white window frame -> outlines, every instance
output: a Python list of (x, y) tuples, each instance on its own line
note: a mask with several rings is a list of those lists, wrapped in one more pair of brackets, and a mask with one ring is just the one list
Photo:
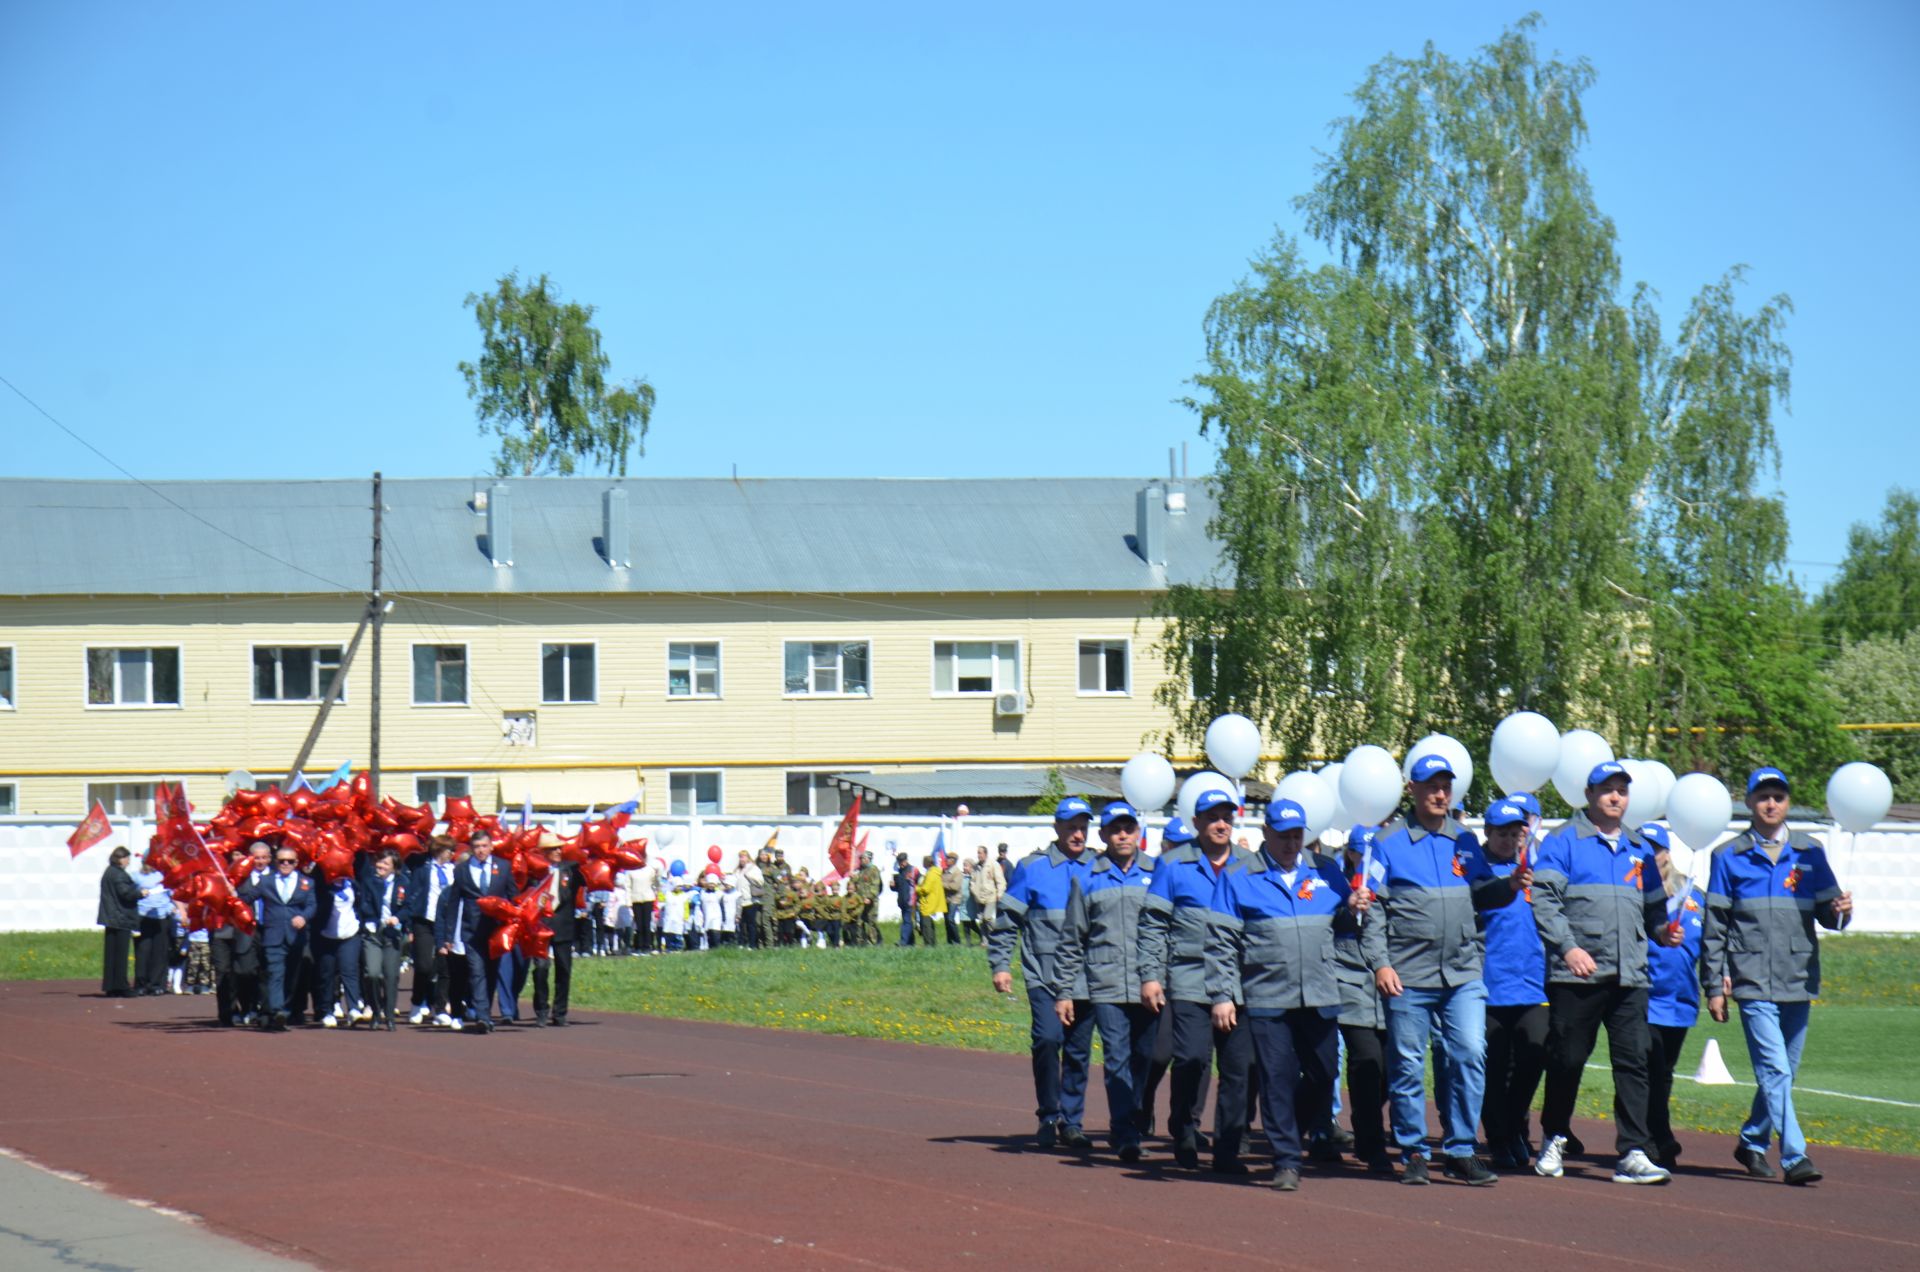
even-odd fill
[[(18, 815), (19, 806), (18, 785), (14, 780), (0, 780), (0, 799), (5, 800), (0, 805), (0, 816), (11, 816)], [(91, 804), (86, 811), (91, 812)]]
[[(470, 641), (442, 641), (424, 640), (410, 642), (408, 670), (410, 705), (415, 708), (430, 709), (459, 709), (471, 706), (473, 683), (473, 663)], [(414, 696), (415, 690), (414, 651), (421, 647), (440, 648), (457, 645), (462, 649), (466, 672), (465, 677), (466, 696), (459, 702), (421, 702)]]
[(0, 710), (12, 711), (17, 709), (19, 666), (17, 647), (11, 644), (2, 644), (0, 650), (7, 655), (6, 685), (0, 687)]
[[(176, 780), (158, 777), (147, 779), (88, 781), (84, 786), (86, 806), (84, 811), (90, 813), (96, 801), (96, 791), (102, 787), (115, 787), (113, 807), (108, 809), (108, 816), (128, 818), (135, 817), (151, 820), (153, 816), (153, 799), (159, 785)], [(145, 812), (128, 813), (119, 810), (122, 800), (120, 789), (129, 786), (144, 786), (148, 789), (145, 799), (147, 807)], [(104, 807), (106, 801), (100, 801)]]
[[(599, 644), (597, 640), (554, 640), (541, 642), (540, 666), (541, 684), (541, 706), (569, 705), (597, 705), (599, 701)], [(593, 669), (592, 696), (581, 699), (549, 699), (545, 696), (544, 671), (546, 650), (553, 646), (568, 647), (586, 646), (592, 649)], [(565, 679), (570, 686), (572, 665), (572, 654), (568, 653)], [(469, 678), (472, 670), (469, 663)]]
[[(285, 698), (259, 698), (255, 675), (255, 660), (259, 649), (301, 648), (315, 650), (332, 648), (340, 650), (340, 663), (344, 665), (346, 646), (342, 644), (315, 644), (284, 642), (254, 642), (250, 644), (247, 669), (251, 701), (257, 705), (313, 706), (325, 700), (325, 690), (316, 683), (317, 696), (310, 698), (299, 699)], [(349, 686), (343, 676), (340, 693), (335, 702), (341, 704), (347, 703)]]
[(446, 800), (454, 796), (449, 796), (444, 793), (436, 800), (430, 801), (422, 797), (419, 784), (423, 779), (443, 783), (450, 779), (458, 779), (466, 784), (465, 796), (471, 797), (472, 787), (470, 774), (463, 772), (415, 772), (413, 778), (415, 803), (430, 803), (434, 805), (433, 811), (438, 815), (444, 814)]
[[(1077, 696), (1092, 698), (1128, 698), (1132, 696), (1134, 673), (1132, 654), (1132, 641), (1130, 637), (1107, 636), (1083, 636), (1076, 639), (1075, 674)], [(1127, 683), (1125, 688), (1117, 690), (1110, 688), (1088, 689), (1080, 686), (1080, 658), (1083, 651), (1082, 647), (1088, 644), (1104, 646), (1120, 645), (1125, 662)], [(1102, 653), (1102, 679), (1105, 679), (1105, 649)]]
[[(668, 769), (666, 776), (668, 816), (725, 816), (726, 774), (723, 768), (699, 768), (695, 769)], [(674, 778), (679, 777), (698, 777), (710, 775), (716, 779), (715, 811), (711, 813), (700, 813), (691, 809), (684, 813), (674, 812)], [(692, 804), (696, 810), (699, 803), (697, 789), (693, 793)]]
[[(1025, 693), (1026, 652), (1024, 638), (1004, 636), (983, 637), (935, 637), (929, 641), (929, 696), (936, 698), (991, 698), (1002, 693)], [(988, 690), (942, 690), (938, 686), (939, 646), (960, 644), (985, 644), (992, 647), (994, 687)], [(1010, 643), (1015, 647), (1013, 684), (1001, 684), (1001, 663), (999, 647)]]
[[(820, 791), (817, 779), (836, 776), (849, 771), (838, 769), (807, 769), (796, 768), (784, 770), (783, 787), (783, 806), (785, 802), (785, 782), (801, 775), (808, 778), (809, 808), (805, 813), (795, 814), (790, 812), (785, 815), (816, 817), (839, 816), (843, 810), (825, 814), (815, 810), (816, 798)], [(852, 794), (843, 790), (839, 794), (841, 804), (850, 803)]]
[[(665, 695), (668, 702), (706, 701), (722, 700), (725, 695), (725, 640), (718, 638), (702, 639), (670, 639), (664, 643), (665, 669), (667, 684)], [(710, 646), (715, 650), (715, 692), (703, 693), (696, 689), (684, 694), (673, 693), (671, 680), (673, 672), (673, 647), (678, 646)], [(781, 675), (784, 688), (784, 646), (783, 642)], [(871, 645), (869, 645), (869, 679), (871, 679)], [(690, 668), (690, 685), (697, 683)]]
[[(870, 700), (876, 697), (875, 684), (876, 676), (873, 639), (866, 636), (852, 636), (842, 639), (820, 638), (783, 638), (780, 674), (783, 698), (790, 700)], [(830, 644), (843, 647), (850, 644), (863, 644), (867, 650), (867, 690), (861, 693), (849, 693), (843, 688), (834, 692), (823, 692), (810, 689), (795, 693), (786, 689), (785, 672), (787, 647), (796, 643), (810, 646), (816, 644)], [(845, 685), (844, 655), (838, 657), (838, 683)], [(809, 684), (813, 664), (809, 653)]]
[[(88, 644), (83, 647), (81, 687), (82, 703), (87, 710), (116, 711), (183, 710), (186, 693), (186, 670), (183, 647), (178, 644), (155, 644), (151, 645), (129, 644)], [(116, 701), (108, 703), (94, 703), (89, 700), (89, 656), (95, 650), (143, 650), (149, 652), (170, 648), (176, 653), (180, 701), (168, 703), (125, 703), (118, 701), (121, 691), (119, 658), (114, 658), (114, 693)], [(152, 688), (152, 661), (149, 657), (148, 687), (150, 695)]]

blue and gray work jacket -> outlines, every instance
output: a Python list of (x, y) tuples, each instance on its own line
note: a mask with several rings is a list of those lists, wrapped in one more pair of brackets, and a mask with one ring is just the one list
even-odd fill
[(1302, 852), (1292, 872), (1285, 872), (1265, 849), (1243, 870), (1220, 876), (1210, 906), (1219, 936), (1206, 950), (1206, 989), (1212, 1004), (1243, 1004), (1250, 1015), (1272, 1015), (1299, 1008), (1324, 1008), (1334, 1015), (1342, 997), (1335, 966), (1335, 928), (1352, 928), (1352, 913), (1346, 903), (1352, 889), (1336, 865), (1322, 856)]
[(1450, 817), (1433, 833), (1415, 821), (1399, 820), (1381, 832), (1372, 857), (1379, 877), (1372, 883), (1376, 904), (1361, 932), (1362, 950), (1370, 969), (1393, 968), (1405, 988), (1452, 988), (1481, 978), (1484, 946), (1476, 912), (1506, 905), (1514, 895), (1508, 882), (1492, 874), (1477, 837)]
[(1054, 844), (1023, 859), (1014, 870), (985, 943), (992, 973), (1010, 972), (1016, 936), (1021, 948), (1021, 971), (1029, 993), (1040, 992), (1051, 998), (1086, 999), (1087, 987), (1084, 970), (1072, 982), (1060, 979), (1057, 962), (1074, 885), (1087, 877), (1093, 855), (1083, 851), (1079, 858), (1070, 858)]
[(1137, 855), (1123, 868), (1104, 853), (1093, 862), (1084, 880), (1073, 885), (1056, 962), (1056, 974), (1062, 984), (1085, 982), (1084, 998), (1096, 1003), (1134, 1004), (1139, 1002), (1142, 980), (1138, 951), (1139, 922), (1155, 872), (1156, 861)]
[(1256, 859), (1254, 853), (1236, 846), (1217, 872), (1197, 844), (1182, 844), (1161, 854), (1139, 922), (1139, 966), (1143, 982), (1159, 982), (1169, 1000), (1207, 1005), (1211, 1001), (1206, 990), (1206, 953), (1210, 937), (1210, 918), (1213, 893), (1221, 874), (1242, 872)]
[(1773, 862), (1751, 829), (1714, 851), (1707, 895), (1700, 968), (1701, 986), (1708, 996), (1723, 994), (1722, 977), (1732, 979), (1732, 998), (1743, 1001), (1788, 1002), (1810, 1001), (1820, 993), (1820, 967), (1815, 922), (1835, 931), (1845, 925), (1832, 906), (1841, 891), (1823, 847), (1801, 834), (1791, 834)]
[[(1650, 986), (1648, 940), (1665, 930), (1667, 893), (1655, 858), (1656, 846), (1623, 825), (1611, 840), (1601, 834), (1582, 809), (1539, 845), (1533, 865), (1533, 911), (1548, 957), (1549, 983), (1600, 984), (1612, 981), (1627, 989)], [(1597, 964), (1591, 977), (1576, 977), (1566, 966), (1565, 955), (1576, 947), (1584, 950)]]
[(1650, 987), (1648, 1017), (1650, 1024), (1667, 1027), (1691, 1028), (1697, 1021), (1700, 996), (1699, 963), (1703, 936), (1705, 894), (1688, 883), (1685, 895), (1677, 908), (1669, 901), (1669, 924), (1679, 923), (1683, 944), (1673, 947), (1654, 945), (1649, 950)]

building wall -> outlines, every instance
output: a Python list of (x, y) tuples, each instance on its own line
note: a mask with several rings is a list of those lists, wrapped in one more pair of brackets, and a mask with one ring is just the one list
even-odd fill
[[(646, 811), (667, 812), (669, 770), (713, 768), (722, 772), (727, 815), (781, 815), (788, 770), (1122, 761), (1167, 722), (1152, 698), (1164, 675), (1148, 595), (1080, 595), (621, 597), (458, 596), (400, 600), (386, 622), (382, 679), (383, 791), (411, 800), (419, 773), (465, 774), (482, 809), (532, 793), (540, 804), (621, 800), (643, 787)], [(0, 601), (0, 645), (13, 647), (14, 706), (0, 710), (0, 783), (13, 783), (19, 814), (62, 815), (83, 811), (86, 783), (184, 778), (197, 807), (217, 805), (224, 773), (237, 768), (275, 777), (287, 769), (315, 715), (315, 705), (253, 702), (252, 646), (347, 644), (363, 604), (353, 597), (114, 597)], [(990, 697), (937, 697), (932, 691), (935, 640), (1020, 640), (1027, 713), (1021, 720), (997, 719)], [(176, 707), (88, 707), (84, 650), (89, 646), (180, 647), (181, 704)], [(870, 698), (790, 698), (782, 694), (786, 640), (870, 641), (872, 693)], [(365, 643), (307, 769), (324, 773), (345, 759), (367, 764), (371, 645)], [(410, 647), (417, 643), (467, 644), (469, 687), (465, 706), (414, 706)], [(541, 702), (541, 645), (560, 642), (597, 645), (597, 701), (562, 705)], [(669, 698), (666, 647), (674, 641), (718, 641), (722, 648), (722, 696), (715, 701)], [(1130, 639), (1131, 692), (1122, 696), (1088, 696), (1078, 692), (1078, 641), (1093, 638)], [(502, 735), (503, 715), (535, 712), (537, 744), (516, 747)]]

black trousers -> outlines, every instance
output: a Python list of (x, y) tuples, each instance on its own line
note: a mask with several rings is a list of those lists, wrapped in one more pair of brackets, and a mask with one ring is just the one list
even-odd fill
[(1546, 1087), (1541, 1119), (1543, 1135), (1568, 1135), (1585, 1063), (1593, 1051), (1600, 1026), (1606, 1025), (1615, 1092), (1616, 1151), (1622, 1155), (1637, 1148), (1654, 1156), (1658, 1147), (1650, 1142), (1648, 1124), (1650, 1028), (1647, 1019), (1648, 989), (1624, 988), (1616, 984), (1551, 984), (1547, 987), (1550, 1010), (1546, 1064)]
[(1170, 1000), (1167, 1010), (1173, 1011), (1173, 1060), (1169, 1131), (1177, 1142), (1199, 1130), (1203, 1118), (1210, 1064), (1217, 1064), (1219, 1078), (1214, 1117), (1214, 1158), (1220, 1161), (1237, 1160), (1248, 1123), (1248, 1087), (1254, 1057), (1251, 1033), (1244, 1025), (1223, 1033), (1214, 1029), (1209, 1004)]
[(105, 928), (104, 933), (104, 944), (102, 990), (103, 994), (124, 996), (130, 992), (128, 976), (130, 946), (133, 934), (129, 929)]
[(1678, 1147), (1670, 1123), (1670, 1099), (1676, 1066), (1689, 1031), (1689, 1027), (1650, 1025), (1648, 1134), (1654, 1148), (1662, 1152)]
[(1158, 1089), (1171, 1063), (1173, 1051), (1173, 1014), (1169, 1007), (1157, 1013), (1153, 1049), (1147, 1078), (1140, 1099), (1138, 1114), (1142, 1134), (1149, 1133), (1154, 1123), (1154, 1108)]
[(417, 918), (410, 926), (412, 970), (411, 1006), (416, 1011), (424, 1007), (438, 1014), (447, 1011), (447, 975), (446, 957), (438, 951), (432, 921)]
[(168, 959), (171, 945), (171, 924), (168, 919), (142, 915), (139, 920), (139, 927), (134, 939), (134, 983), (136, 988), (149, 992), (159, 992), (165, 990)]
[(632, 950), (642, 952), (651, 950), (653, 939), (652, 923), (653, 907), (651, 902), (642, 902), (632, 905), (633, 924), (630, 946)]
[(1342, 1024), (1338, 1029), (1346, 1045), (1347, 1106), (1354, 1142), (1354, 1156), (1363, 1163), (1385, 1154), (1387, 1147), (1385, 1111), (1389, 1097), (1387, 1058), (1390, 1049), (1388, 1031), (1367, 1026)]
[[(555, 940), (550, 947), (550, 958), (534, 962), (532, 971), (533, 987), (533, 1008), (536, 1019), (547, 1019), (550, 1008), (552, 1019), (565, 1020), (569, 1011), (572, 968), (574, 949), (570, 943)], [(549, 967), (551, 968), (552, 994), (549, 1000)]]
[(1489, 1006), (1486, 1010), (1485, 1090), (1481, 1120), (1488, 1148), (1496, 1152), (1513, 1141), (1528, 1139), (1532, 1105), (1545, 1067), (1550, 1011), (1546, 1005)]
[(1271, 1149), (1276, 1169), (1301, 1168), (1302, 1128), (1323, 1125), (1328, 1117), (1337, 1061), (1336, 1023), (1316, 1008), (1299, 1008), (1274, 1016), (1243, 1017), (1235, 1033), (1250, 1033), (1259, 1068), (1262, 1125)]
[(251, 936), (230, 928), (210, 935), (209, 950), (214, 972), (218, 1020), (223, 1025), (232, 1024), (237, 1017), (259, 1012), (260, 956), (258, 942)]

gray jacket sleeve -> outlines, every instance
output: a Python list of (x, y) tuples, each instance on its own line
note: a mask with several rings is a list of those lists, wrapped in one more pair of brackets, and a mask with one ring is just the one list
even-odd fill
[(1368, 912), (1366, 921), (1360, 924), (1359, 937), (1361, 957), (1369, 971), (1376, 972), (1382, 968), (1391, 966), (1388, 956), (1386, 933), (1386, 916), (1379, 882), (1369, 881), (1369, 886), (1374, 895), (1374, 900)]
[(987, 933), (986, 948), (990, 971), (994, 974), (1011, 973), (1019, 920), (1024, 917), (1025, 905), (1008, 897), (1002, 897), (995, 921)]
[(1553, 958), (1562, 958), (1579, 944), (1565, 913), (1566, 872), (1553, 860), (1549, 859), (1548, 848), (1554, 843), (1550, 837), (1536, 853), (1533, 886), (1534, 893), (1532, 906), (1537, 928), (1549, 957), (1549, 968)]
[(1086, 964), (1086, 948), (1089, 928), (1086, 898), (1078, 879), (1072, 883), (1060, 935), (1053, 962), (1054, 975), (1058, 985), (1069, 989), (1079, 981)]
[(1205, 991), (1209, 1001), (1216, 1005), (1242, 1002), (1241, 963), (1244, 945), (1244, 926), (1240, 920), (1220, 913), (1210, 913), (1207, 918), (1208, 934), (1205, 950)]
[(1138, 922), (1137, 958), (1143, 983), (1152, 982), (1166, 986), (1173, 907), (1166, 898), (1150, 890), (1143, 903)]

